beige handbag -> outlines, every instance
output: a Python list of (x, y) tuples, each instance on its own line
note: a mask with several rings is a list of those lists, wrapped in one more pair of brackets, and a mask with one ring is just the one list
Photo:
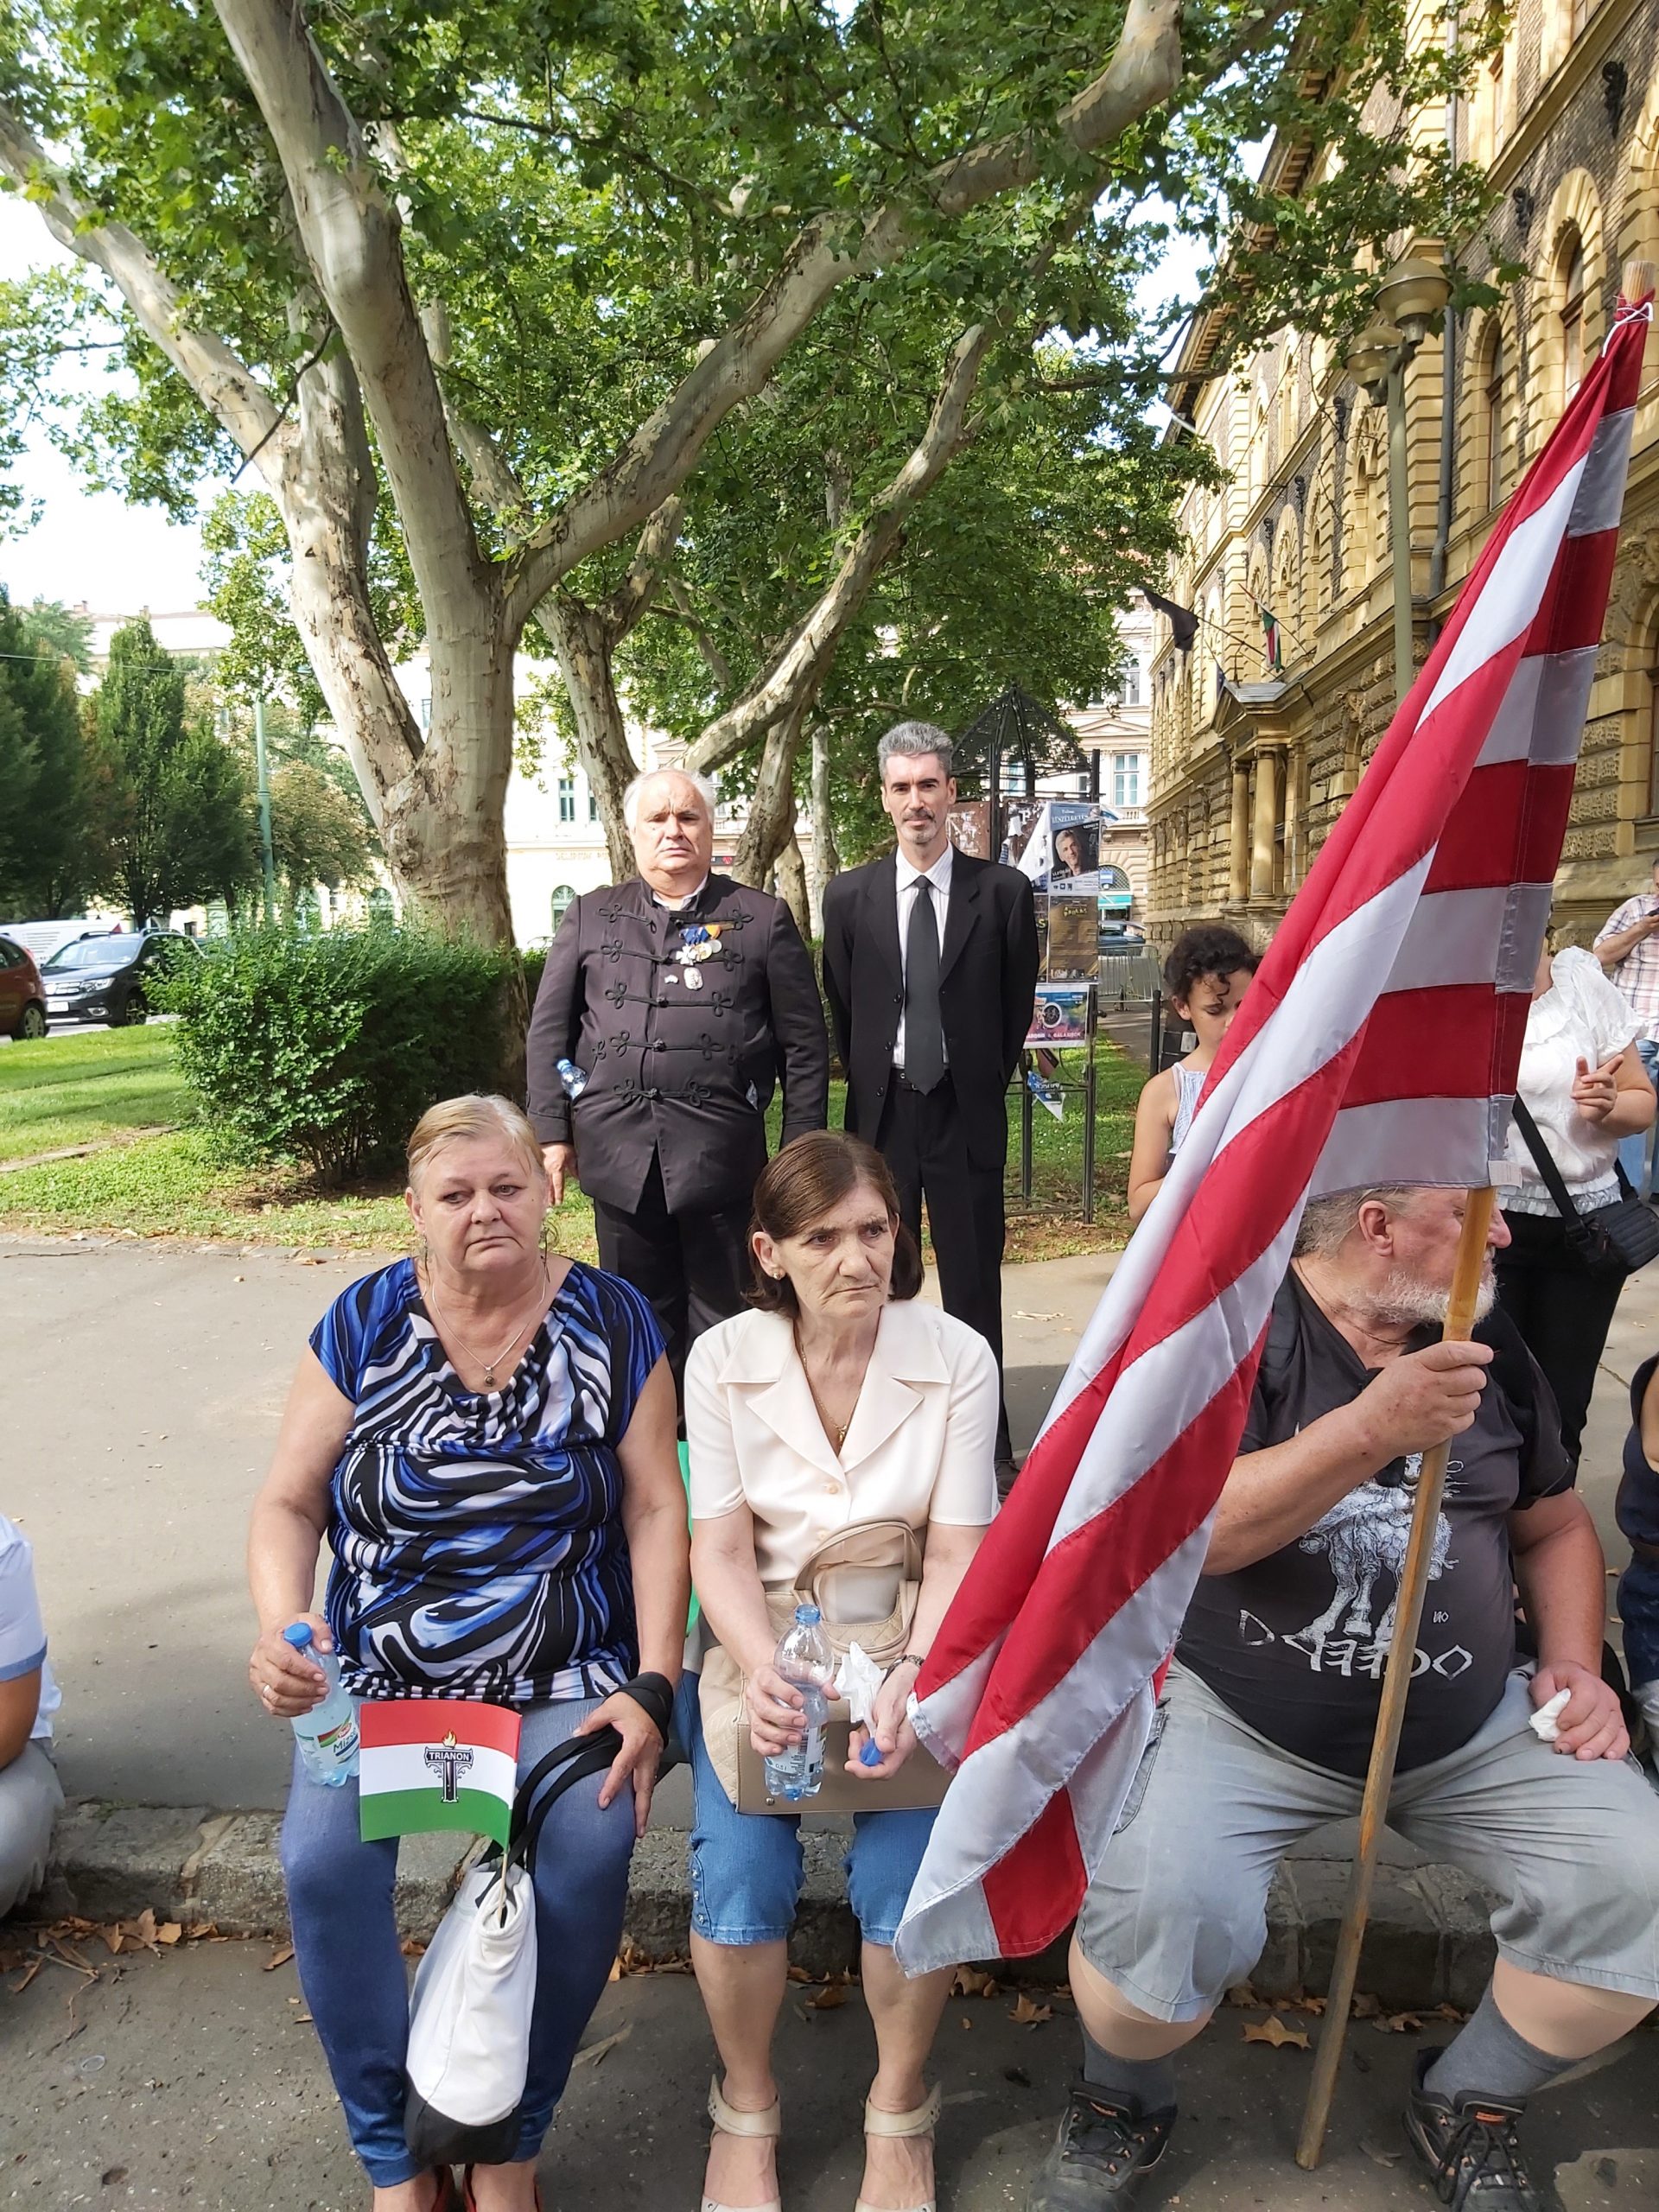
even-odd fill
[[(818, 1605), (825, 1634), (838, 1658), (856, 1641), (877, 1664), (888, 1667), (906, 1651), (919, 1592), (923, 1549), (914, 1530), (903, 1520), (880, 1520), (855, 1523), (821, 1546), (806, 1563), (792, 1592), (768, 1597), (768, 1608), (779, 1638), (791, 1624), (798, 1604)], [(737, 1810), (745, 1814), (798, 1816), (804, 1807), (772, 1797), (766, 1789), (763, 1758), (753, 1745), (746, 1698), (746, 1679), (730, 1655), (716, 1643), (705, 1652), (699, 1687), (699, 1708), (705, 1745), (717, 1777)], [(950, 1777), (919, 1745), (897, 1775), (865, 1783), (846, 1772), (851, 1725), (843, 1705), (826, 1723), (823, 1786), (809, 1809), (829, 1813), (931, 1808), (941, 1803)], [(883, 1573), (900, 1578), (895, 1604), (885, 1619), (838, 1618), (834, 1586), (836, 1577)]]

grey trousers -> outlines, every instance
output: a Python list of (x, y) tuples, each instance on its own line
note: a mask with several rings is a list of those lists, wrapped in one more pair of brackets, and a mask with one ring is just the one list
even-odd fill
[(29, 1897), (43, 1884), (54, 1819), (63, 1802), (63, 1793), (54, 1762), (40, 1741), (31, 1741), (11, 1764), (0, 1770), (0, 1919)]
[[(1357, 1814), (1363, 1785), (1289, 1755), (1249, 1729), (1197, 1676), (1173, 1666), (1151, 1744), (1085, 1899), (1076, 1932), (1084, 1956), (1141, 2010), (1172, 2024), (1201, 2018), (1254, 1967), (1266, 1937), (1265, 1906), (1274, 1871), (1286, 1848), (1319, 1825)], [(1527, 1675), (1515, 1672), (1488, 1722), (1456, 1753), (1395, 1777), (1388, 1824), (1436, 1860), (1460, 1866), (1500, 1895), (1491, 1924), (1500, 1954), (1518, 1967), (1568, 1982), (1659, 1999), (1659, 1806), (1634, 1762), (1579, 1762), (1546, 1747), (1529, 1730)]]

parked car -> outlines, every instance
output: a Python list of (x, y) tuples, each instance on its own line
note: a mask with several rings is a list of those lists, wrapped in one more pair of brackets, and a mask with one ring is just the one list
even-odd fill
[(0, 1033), (20, 1041), (39, 1039), (48, 1033), (47, 998), (40, 970), (29, 950), (10, 938), (0, 934)]
[(103, 1021), (110, 1027), (141, 1024), (148, 1018), (151, 1002), (146, 987), (166, 963), (175, 957), (200, 958), (200, 949), (191, 938), (174, 931), (149, 931), (81, 938), (63, 945), (47, 961), (42, 973), (48, 1008), (54, 1020)]

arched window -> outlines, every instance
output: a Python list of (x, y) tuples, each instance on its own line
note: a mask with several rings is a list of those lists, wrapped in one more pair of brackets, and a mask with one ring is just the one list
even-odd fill
[(575, 895), (573, 887), (562, 883), (555, 888), (551, 895), (550, 905), (551, 928), (556, 933)]
[(1484, 505), (1489, 511), (1499, 505), (1502, 498), (1504, 467), (1503, 413), (1505, 362), (1502, 328), (1494, 321), (1488, 338), (1481, 389), (1484, 471)]
[(1582, 243), (1575, 232), (1566, 255), (1560, 320), (1562, 341), (1562, 379), (1561, 403), (1564, 407), (1571, 402), (1581, 383), (1584, 371), (1586, 267)]

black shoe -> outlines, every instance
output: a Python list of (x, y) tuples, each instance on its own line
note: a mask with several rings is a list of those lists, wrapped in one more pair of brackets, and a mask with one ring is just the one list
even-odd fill
[(1005, 1501), (1020, 1472), (1019, 1464), (1010, 1454), (997, 1457), (995, 1463), (995, 1477), (999, 1499)]
[(1430, 2048), (1419, 2054), (1404, 2119), (1405, 2133), (1441, 2202), (1459, 2212), (1467, 2205), (1478, 2212), (1560, 2212), (1554, 2191), (1540, 2190), (1529, 2174), (1516, 2137), (1516, 2126), (1525, 2109), (1525, 2098), (1491, 2096), (1468, 2090), (1449, 2099), (1424, 2087), (1425, 2074), (1442, 2053)]
[(1142, 2182), (1159, 2165), (1177, 2117), (1174, 2106), (1143, 2112), (1132, 2101), (1082, 2082), (1074, 2089), (1056, 2142), (1030, 2192), (1027, 2212), (1094, 2212), (1096, 2207), (1128, 2205), (1138, 2196)]

